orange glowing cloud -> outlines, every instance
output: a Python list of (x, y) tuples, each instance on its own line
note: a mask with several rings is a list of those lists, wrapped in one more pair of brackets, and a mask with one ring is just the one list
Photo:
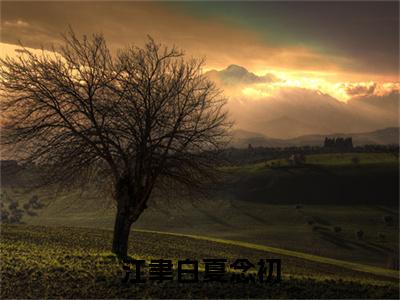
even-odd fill
[[(95, 32), (102, 32), (108, 41), (110, 48), (114, 50), (129, 44), (143, 44), (148, 33), (158, 41), (170, 45), (174, 45), (185, 50), (188, 56), (206, 57), (206, 69), (222, 69), (232, 64), (241, 65), (257, 73), (283, 72), (291, 80), (300, 80), (302, 85), (313, 86), (318, 84), (310, 82), (310, 78), (323, 79), (331, 82), (366, 81), (390, 82), (397, 81), (398, 74), (368, 73), (357, 73), (352, 70), (354, 57), (336, 54), (328, 49), (316, 48), (307, 44), (289, 44), (281, 45), (256, 30), (222, 18), (211, 18), (197, 17), (173, 6), (161, 3), (143, 2), (119, 2), (110, 6), (107, 2), (86, 3), (69, 2), (66, 3), (4, 3), (1, 25), (3, 30), (3, 42), (16, 44), (19, 39), (27, 46), (38, 48), (43, 43), (47, 48), (51, 43), (59, 41), (60, 35), (71, 25), (78, 34), (89, 34)], [(299, 74), (295, 76), (294, 73), (303, 73), (305, 76)]]

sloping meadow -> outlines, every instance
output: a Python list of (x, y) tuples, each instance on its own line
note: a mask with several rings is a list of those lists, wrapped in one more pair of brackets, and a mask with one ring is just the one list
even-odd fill
[(7, 226), (2, 224), (1, 245), (1, 298), (132, 298), (265, 298), (396, 298), (399, 293), (397, 279), (348, 270), (338, 267), (236, 246), (210, 242), (183, 237), (171, 236), (145, 232), (132, 232), (129, 252), (133, 258), (146, 260), (146, 264), (152, 259), (171, 259), (175, 267), (177, 260), (188, 258), (198, 260), (200, 264), (203, 258), (226, 258), (230, 263), (239, 258), (246, 258), (254, 264), (260, 259), (269, 258), (280, 258), (282, 262), (282, 281), (278, 283), (242, 283), (230, 282), (231, 271), (227, 270), (225, 283), (213, 282), (203, 282), (204, 269), (200, 266), (199, 283), (178, 283), (175, 270), (173, 280), (160, 282), (148, 280), (144, 283), (132, 284), (125, 284), (121, 281), (124, 276), (122, 265), (116, 257), (108, 251), (112, 235), (112, 231), (104, 230), (62, 227), (27, 226), (21, 225)]

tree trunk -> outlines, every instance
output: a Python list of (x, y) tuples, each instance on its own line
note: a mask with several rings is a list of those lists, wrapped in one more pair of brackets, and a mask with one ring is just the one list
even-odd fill
[(129, 217), (124, 210), (118, 209), (115, 221), (113, 239), (112, 248), (112, 252), (118, 256), (122, 258), (126, 258), (128, 253), (128, 245), (129, 235), (132, 223)]
[(128, 242), (131, 226), (139, 217), (143, 211), (147, 207), (143, 203), (140, 207), (136, 204), (141, 202), (137, 200), (140, 199), (140, 196), (134, 192), (132, 186), (128, 183), (130, 182), (129, 178), (121, 178), (117, 183), (115, 190), (115, 198), (117, 202), (117, 211), (114, 228), (112, 248), (112, 252), (118, 256), (122, 258), (126, 258), (128, 254)]

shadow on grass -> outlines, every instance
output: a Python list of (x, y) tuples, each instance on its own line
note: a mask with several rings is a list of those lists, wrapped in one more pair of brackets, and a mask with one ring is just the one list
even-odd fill
[(374, 243), (366, 241), (354, 241), (346, 239), (343, 238), (333, 233), (331, 233), (327, 231), (320, 231), (321, 239), (328, 241), (339, 247), (346, 249), (362, 248), (376, 253), (377, 252), (387, 254), (393, 251), (393, 249)]

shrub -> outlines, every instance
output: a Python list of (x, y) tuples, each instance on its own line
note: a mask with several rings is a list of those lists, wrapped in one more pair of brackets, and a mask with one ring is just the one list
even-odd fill
[(387, 215), (383, 217), (384, 223), (387, 225), (392, 226), (393, 224), (393, 217), (389, 215)]
[(389, 268), (395, 270), (399, 270), (399, 257), (396, 255), (391, 255), (387, 258), (387, 262), (386, 264), (387, 268)]
[(44, 204), (39, 200), (38, 196), (34, 195), (29, 201), (30, 206), (34, 209), (40, 209), (44, 207)]
[(17, 209), (19, 205), (20, 204), (16, 201), (12, 201), (9, 205), (9, 209), (12, 210)]
[(9, 213), (6, 209), (2, 208), (0, 211), (0, 221), (4, 223), (8, 223), (9, 221)]
[(33, 196), (28, 202), (23, 205), (23, 209), (19, 209), (19, 205), (18, 201), (12, 200), (8, 207), (8, 211), (1, 202), (0, 217), (3, 223), (18, 224), (22, 223), (22, 219), (25, 213), (30, 216), (37, 216), (37, 214), (34, 210), (40, 209), (44, 207), (44, 204), (40, 202), (37, 196)]
[(362, 230), (358, 230), (357, 232), (356, 230), (356, 237), (357, 239), (362, 240), (364, 237), (364, 232)]
[(37, 213), (31, 210), (26, 210), (27, 215), (32, 216), (37, 216)]
[(16, 208), (12, 210), (10, 210), (10, 218), (9, 216), (10, 223), (15, 224), (13, 223), (17, 224), (21, 223), (21, 220), (24, 214), (24, 211), (20, 209)]
[(312, 228), (313, 231), (329, 231), (329, 229), (325, 227), (316, 225), (315, 224)]
[(20, 224), (21, 222), (22, 215), (18, 213), (15, 213), (14, 211), (12, 212), (11, 213), (8, 219), (8, 220), (10, 224)]
[(359, 157), (355, 156), (354, 158), (353, 156), (351, 160), (354, 165), (358, 165), (360, 162), (360, 161)]
[(31, 197), (29, 201), (29, 203), (35, 203), (39, 201), (37, 200), (39, 200), (37, 195), (35, 195)]
[(342, 230), (343, 229), (339, 226), (335, 226), (334, 228), (334, 232), (337, 233), (341, 232)]

